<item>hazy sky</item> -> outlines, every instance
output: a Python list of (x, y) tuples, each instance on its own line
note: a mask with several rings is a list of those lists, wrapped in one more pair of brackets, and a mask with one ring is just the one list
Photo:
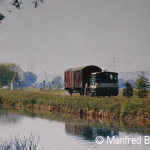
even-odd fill
[[(24, 3), (21, 10), (14, 10), (12, 14), (7, 14), (6, 18), (0, 26), (0, 62), (14, 62), (21, 66), (25, 71), (32, 67), (33, 67), (35, 73), (43, 73), (43, 69), (48, 73), (60, 73), (69, 68), (90, 65), (97, 65), (104, 69), (112, 70), (111, 66), (115, 67), (117, 71), (146, 70), (150, 70), (150, 0), (46, 0), (36, 9), (33, 8), (33, 4), (28, 2)], [(4, 8), (0, 7), (1, 12), (7, 13)]]

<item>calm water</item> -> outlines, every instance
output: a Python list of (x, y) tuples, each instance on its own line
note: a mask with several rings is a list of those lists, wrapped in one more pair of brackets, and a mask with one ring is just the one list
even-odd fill
[[(135, 125), (129, 126), (122, 122), (111, 122), (106, 120), (102, 120), (92, 121), (71, 116), (59, 115), (54, 115), (42, 114), (25, 111), (20, 111), (13, 109), (8, 109), (0, 107), (0, 138), (3, 142), (5, 139), (9, 141), (10, 138), (19, 135), (20, 138), (26, 137), (30, 137), (31, 133), (37, 140), (39, 136), (38, 150), (47, 150), (103, 150), (110, 150), (108, 149), (115, 150), (150, 150), (150, 144), (144, 144), (144, 136), (150, 136), (150, 129), (143, 127), (139, 127)], [(113, 144), (107, 143), (107, 136), (111, 140), (114, 136), (117, 138), (125, 138), (126, 136), (132, 138), (141, 138), (141, 144)], [(103, 144), (97, 144), (95, 141), (96, 136), (102, 136), (104, 140)]]

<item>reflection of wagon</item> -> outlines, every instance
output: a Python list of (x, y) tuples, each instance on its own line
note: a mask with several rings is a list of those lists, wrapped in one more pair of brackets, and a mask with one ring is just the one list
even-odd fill
[(119, 134), (120, 133), (116, 130), (111, 129), (104, 127), (91, 127), (87, 126), (79, 125), (72, 123), (68, 124), (66, 124), (65, 127), (66, 132), (70, 134), (75, 135), (82, 137), (86, 140), (92, 141), (95, 140), (96, 137), (98, 136), (102, 136), (103, 138), (107, 138), (108, 135), (110, 139), (111, 138), (114, 136), (118, 136)]
[(102, 72), (102, 69), (96, 66), (92, 66), (92, 65), (90, 66), (81, 67), (77, 68), (72, 68), (65, 71), (64, 76), (65, 85), (65, 89), (69, 91), (70, 94), (74, 93), (72, 92), (80, 93), (81, 95), (85, 94), (89, 94), (93, 96), (95, 95), (98, 96), (112, 96), (110, 95), (116, 96), (118, 93), (118, 74), (114, 72)]

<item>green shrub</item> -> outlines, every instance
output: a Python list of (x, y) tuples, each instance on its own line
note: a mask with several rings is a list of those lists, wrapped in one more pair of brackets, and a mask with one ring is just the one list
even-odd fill
[(1, 95), (0, 98), (0, 104), (3, 104), (3, 100), (4, 101)]
[(32, 105), (37, 103), (37, 100), (34, 98), (33, 97), (30, 101), (30, 102)]
[(126, 102), (122, 104), (120, 115), (120, 116), (125, 117), (127, 115), (131, 115), (135, 117), (140, 115), (144, 114), (144, 108), (141, 102), (138, 100), (134, 101), (136, 100), (130, 100), (126, 101)]
[(24, 99), (23, 101), (23, 105), (25, 105), (29, 104), (29, 100), (28, 99)]
[(123, 96), (128, 97), (132, 97), (133, 95), (133, 87), (131, 83), (130, 82), (126, 81), (125, 85), (124, 83), (125, 87), (123, 90)]
[(148, 90), (146, 89), (136, 89), (134, 93), (135, 93), (135, 95), (139, 98), (143, 98), (148, 96)]

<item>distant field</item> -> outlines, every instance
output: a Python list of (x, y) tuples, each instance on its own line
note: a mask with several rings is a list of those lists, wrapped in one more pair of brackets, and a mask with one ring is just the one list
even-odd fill
[[(56, 95), (65, 95), (72, 96), (67, 92), (69, 91), (63, 90), (57, 90), (53, 89), (55, 90), (51, 90), (45, 89), (47, 90), (33, 89), (26, 89), (21, 91), (24, 91), (22, 92), (33, 93), (45, 94)], [(118, 96), (114, 96), (116, 97), (120, 97), (118, 98), (122, 97), (123, 91), (123, 89), (120, 89), (119, 92)], [(80, 94), (78, 93), (73, 93), (72, 97), (73, 96), (80, 96)], [(148, 97), (150, 97), (150, 89), (149, 92)], [(100, 96), (99, 98), (101, 98)]]
[(63, 90), (54, 90), (56, 89), (52, 90), (46, 89), (45, 90), (35, 89), (24, 89), (26, 90), (21, 90), (22, 92), (27, 93), (36, 93), (43, 94), (47, 94), (54, 95), (52, 94), (56, 95), (60, 95), (65, 94), (69, 95), (69, 93), (67, 91)]

